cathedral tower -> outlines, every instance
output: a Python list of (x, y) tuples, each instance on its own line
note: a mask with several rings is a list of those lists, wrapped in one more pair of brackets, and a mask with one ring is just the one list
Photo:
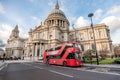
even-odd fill
[(60, 43), (67, 42), (68, 40), (69, 25), (70, 25), (68, 20), (65, 15), (64, 12), (59, 9), (59, 5), (58, 0), (57, 1), (55, 7), (55, 9), (51, 12), (49, 14), (47, 18), (44, 23), (48, 28), (49, 33), (48, 36), (49, 39), (53, 41), (52, 42), (56, 43), (52, 45), (54, 45)]

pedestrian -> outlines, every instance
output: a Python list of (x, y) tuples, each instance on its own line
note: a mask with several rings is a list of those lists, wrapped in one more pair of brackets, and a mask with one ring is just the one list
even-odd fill
[(3, 61), (4, 63), (5, 59), (6, 54), (4, 52), (3, 57)]
[(30, 60), (32, 60), (32, 54), (30, 54)]

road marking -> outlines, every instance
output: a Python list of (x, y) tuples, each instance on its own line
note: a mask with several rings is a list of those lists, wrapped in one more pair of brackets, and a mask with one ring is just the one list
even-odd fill
[(5, 65), (1, 67), (0, 70), (0, 72), (3, 68), (7, 67), (8, 64), (4, 64), (6, 65), (2, 64)]
[(31, 66), (31, 64), (25, 63), (20, 63), (26, 65)]
[(32, 63), (35, 64), (44, 65), (46, 64), (40, 63)]
[(112, 75), (119, 75), (120, 77), (120, 74), (119, 73), (111, 72), (103, 72), (90, 70), (84, 70), (80, 69), (76, 68), (78, 69), (74, 68), (65, 67), (61, 66), (63, 67), (59, 66), (54, 66), (53, 64), (53, 67), (58, 67), (67, 69), (78, 70), (91, 72), (98, 73), (100, 73)]
[(51, 70), (48, 71), (58, 74), (69, 77), (73, 77), (71, 78), (75, 77), (67, 74), (66, 74), (55, 71)]
[(36, 66), (33, 67), (40, 69), (44, 69), (43, 68)]
[(115, 73), (111, 72), (113, 73), (109, 72), (102, 72), (90, 70), (80, 70), (83, 71), (87, 71), (91, 72), (100, 73), (112, 75), (119, 75), (120, 77), (120, 74), (119, 73)]
[[(40, 69), (44, 69), (43, 68), (36, 66), (32, 66), (36, 68)], [(33, 65), (31, 65), (32, 64), (21, 63), (25, 65), (31, 66)]]

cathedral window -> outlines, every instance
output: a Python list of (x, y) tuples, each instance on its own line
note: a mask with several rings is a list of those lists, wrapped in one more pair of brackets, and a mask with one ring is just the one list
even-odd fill
[(80, 40), (83, 40), (83, 38), (80, 38)]
[(61, 37), (64, 38), (64, 36)]
[(93, 39), (93, 37), (90, 38)]

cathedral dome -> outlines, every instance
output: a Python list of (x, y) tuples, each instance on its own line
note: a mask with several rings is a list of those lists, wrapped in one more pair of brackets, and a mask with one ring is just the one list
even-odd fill
[(49, 13), (48, 17), (47, 18), (47, 19), (56, 18), (60, 18), (58, 17), (66, 19), (66, 17), (63, 11), (59, 9), (59, 7), (58, 0), (55, 6), (55, 9)]
[(49, 13), (48, 17), (47, 18), (44, 23), (46, 25), (51, 26), (49, 25), (53, 26), (51, 25), (57, 25), (61, 26), (65, 25), (65, 22), (69, 27), (69, 22), (63, 11), (59, 9), (59, 7), (58, 0), (57, 1), (57, 2), (55, 6), (55, 9)]
[(56, 14), (60, 14), (64, 16), (65, 16), (64, 12), (59, 9), (55, 9), (48, 15)]

